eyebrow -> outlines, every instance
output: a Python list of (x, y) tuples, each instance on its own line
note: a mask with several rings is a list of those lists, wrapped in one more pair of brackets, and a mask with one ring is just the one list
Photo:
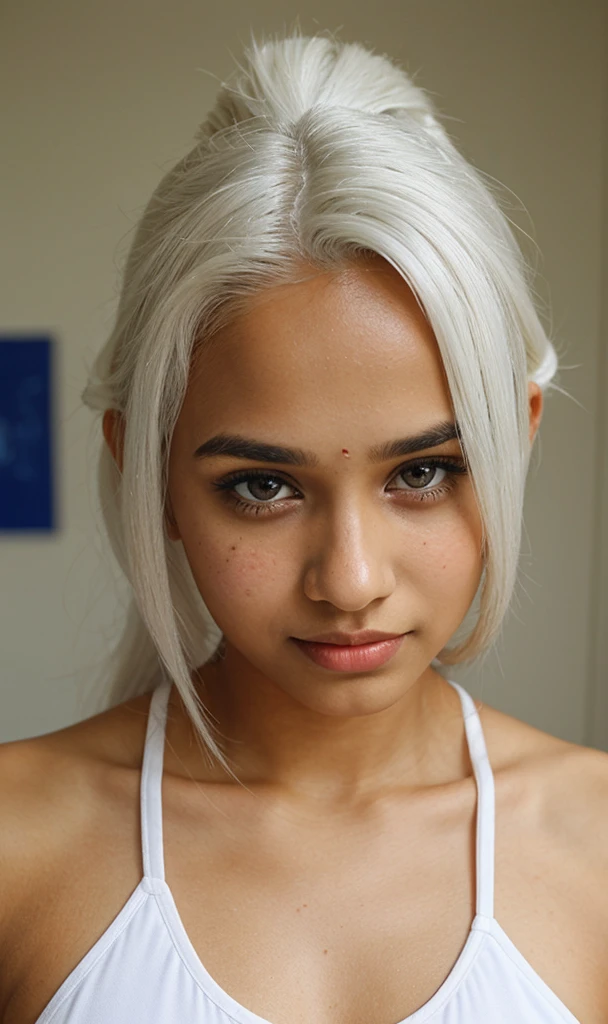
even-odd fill
[[(206, 459), (222, 456), (228, 456), (255, 461), (283, 464), (312, 468), (318, 467), (320, 460), (314, 452), (308, 450), (267, 443), (237, 435), (221, 433), (214, 436), (199, 446), (192, 455), (197, 459)], [(373, 463), (387, 461), (439, 446), (454, 439), (461, 440), (460, 431), (457, 422), (443, 421), (429, 427), (420, 433), (369, 447), (367, 453), (368, 459)]]

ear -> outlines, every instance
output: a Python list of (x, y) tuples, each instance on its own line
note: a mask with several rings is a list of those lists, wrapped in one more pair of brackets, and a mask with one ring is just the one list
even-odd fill
[(125, 422), (123, 415), (117, 409), (108, 409), (104, 412), (102, 426), (104, 437), (120, 472), (122, 473), (124, 436)]
[(537, 431), (541, 421), (543, 408), (543, 394), (539, 385), (535, 382), (529, 381), (528, 384), (529, 410), (529, 435), (530, 445), (532, 446)]

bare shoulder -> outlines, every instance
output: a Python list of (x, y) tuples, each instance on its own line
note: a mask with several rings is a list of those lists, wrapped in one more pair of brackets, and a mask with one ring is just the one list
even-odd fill
[[(77, 797), (82, 787), (112, 768), (119, 769), (140, 768), (148, 710), (151, 694), (146, 693), (74, 724), (43, 735), (0, 744), (0, 814), (4, 819), (3, 824), (9, 824), (8, 815), (16, 826), (20, 820), (34, 831), (41, 818), (54, 817), (59, 803), (64, 807), (67, 795)], [(0, 857), (10, 852), (10, 836), (17, 833), (0, 828), (4, 840), (0, 845)]]
[(608, 753), (595, 749), (573, 744), (567, 744), (556, 757), (556, 762), (549, 775), (546, 806), (546, 827), (551, 834), (560, 838), (567, 848), (579, 854), (590, 870), (597, 868), (602, 885), (597, 894), (598, 899), (603, 894), (606, 907), (606, 923), (608, 935)]
[[(24, 911), (53, 879), (59, 863), (64, 863), (72, 843), (93, 832), (95, 819), (108, 823), (102, 807), (116, 807), (133, 799), (136, 790), (145, 734), (146, 714), (151, 694), (145, 695), (46, 735), (0, 744), (0, 965), (6, 964), (14, 934), (13, 927)], [(4, 970), (0, 967), (0, 990)]]
[(501, 791), (504, 801), (521, 820), (531, 822), (536, 830), (545, 837), (547, 844), (557, 846), (565, 859), (572, 857), (587, 873), (587, 878), (602, 885), (595, 893), (599, 900), (605, 892), (606, 932), (608, 936), (608, 753), (561, 739), (477, 701), (489, 755), (495, 777), (497, 797)]
[[(581, 826), (586, 819), (591, 819), (595, 810), (602, 808), (606, 817), (608, 794), (608, 753), (562, 739), (476, 700), (490, 760), (495, 774), (502, 772), (512, 775), (514, 780), (523, 781), (528, 777), (535, 786), (543, 782), (542, 790), (547, 799), (547, 813), (550, 817), (554, 813), (565, 826)], [(566, 818), (559, 812), (570, 804), (575, 816)]]

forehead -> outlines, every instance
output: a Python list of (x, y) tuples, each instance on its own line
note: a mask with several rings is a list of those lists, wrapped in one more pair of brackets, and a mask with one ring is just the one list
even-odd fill
[(453, 409), (436, 339), (414, 295), (399, 273), (383, 260), (378, 259), (337, 271), (323, 273), (305, 267), (294, 282), (274, 286), (253, 297), (246, 311), (216, 334), (195, 363), (182, 414), (194, 414), (199, 428), (206, 424), (234, 429), (236, 416), (240, 427), (324, 423), (343, 430), (355, 420), (365, 429), (399, 421), (414, 427), (442, 418), (449, 419)]

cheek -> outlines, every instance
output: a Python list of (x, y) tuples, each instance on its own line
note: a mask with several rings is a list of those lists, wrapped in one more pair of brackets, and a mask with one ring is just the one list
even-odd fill
[(434, 527), (417, 538), (415, 546), (407, 546), (407, 571), (411, 578), (416, 581), (417, 588), (431, 599), (438, 596), (453, 595), (455, 600), (460, 593), (465, 603), (472, 599), (477, 589), (483, 567), (481, 552), (481, 536), (479, 523), (470, 517), (451, 517), (442, 524), (436, 522)]
[(224, 525), (222, 518), (201, 499), (200, 492), (194, 487), (173, 486), (172, 503), (178, 523), (184, 551), (199, 593), (213, 616), (213, 608), (219, 609), (228, 604), (234, 609), (255, 601), (263, 593), (271, 592), (276, 586), (277, 567), (280, 563), (275, 551), (267, 551), (242, 539), (238, 527)]
[(192, 551), (184, 541), (184, 546), (193, 575), (202, 598), (217, 623), (221, 625), (217, 616), (224, 617), (224, 611), (231, 621), (238, 620), (239, 609), (251, 616), (252, 610), (259, 609), (261, 614), (268, 614), (268, 608), (274, 600), (279, 604), (285, 600), (281, 584), (285, 582), (285, 569), (281, 570), (281, 561), (275, 552), (257, 548), (238, 539), (224, 542), (206, 540), (199, 542)]

